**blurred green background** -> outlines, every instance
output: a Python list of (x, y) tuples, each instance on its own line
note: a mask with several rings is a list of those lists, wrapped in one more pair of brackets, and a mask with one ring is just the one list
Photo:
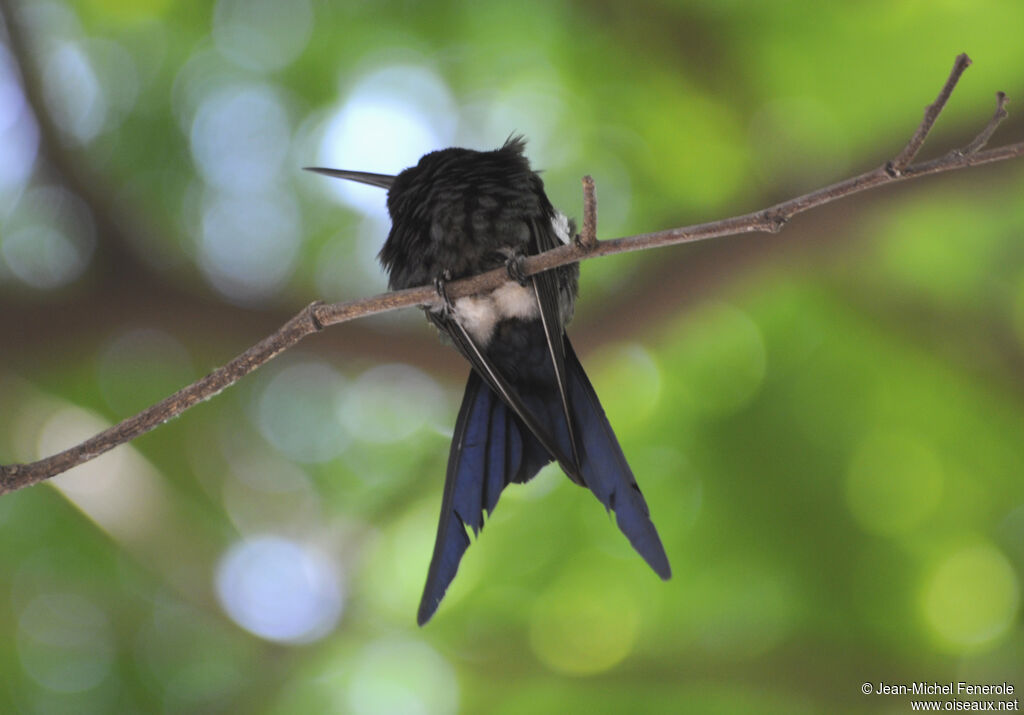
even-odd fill
[[(1011, 682), (1024, 689), (1024, 479), (1024, 162), (1017, 161), (889, 187), (799, 217), (779, 236), (756, 235), (585, 262), (573, 337), (646, 496), (675, 571), (663, 584), (633, 552), (595, 499), (553, 470), (507, 491), (433, 621), (420, 630), (413, 619), (433, 542), (450, 435), (467, 369), (413, 311), (348, 323), (312, 337), (220, 396), (66, 477), (0, 498), (0, 712), (173, 712), (336, 713), (909, 712), (909, 696), (861, 695), (862, 682)], [(0, 462), (25, 461), (59, 450), (152, 403), (243, 351), (313, 299), (342, 300), (385, 290), (374, 256), (387, 233), (383, 194), (301, 172), (311, 164), (394, 173), (443, 145), (492, 148), (519, 131), (555, 205), (579, 216), (581, 175), (596, 177), (601, 237), (627, 235), (744, 213), (876, 166), (900, 150), (962, 50), (974, 60), (922, 155), (935, 156), (970, 140), (992, 113), (996, 89), (1009, 93), (1011, 114), (992, 144), (1024, 140), (1024, 3), (977, 0), (836, 3), (674, 2), (434, 2), (3, 0), (0, 40)]]

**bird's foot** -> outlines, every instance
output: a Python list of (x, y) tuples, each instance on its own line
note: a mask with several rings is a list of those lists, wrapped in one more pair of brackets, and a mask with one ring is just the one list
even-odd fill
[(446, 285), (452, 278), (452, 274), (450, 270), (446, 269), (434, 278), (433, 282), (436, 293), (442, 301), (443, 312), (447, 315), (451, 315), (454, 309), (453, 305), (448, 295)]
[(525, 274), (525, 255), (514, 251), (507, 259), (505, 265), (509, 277), (517, 282), (522, 286), (526, 286), (530, 278)]

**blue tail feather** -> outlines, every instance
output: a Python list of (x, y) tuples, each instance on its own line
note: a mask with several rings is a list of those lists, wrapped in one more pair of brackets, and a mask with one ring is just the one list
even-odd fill
[(650, 517), (649, 510), (596, 394), (571, 345), (566, 338), (566, 363), (570, 401), (576, 432), (582, 443), (580, 453), (582, 478), (585, 484), (606, 508), (615, 512), (617, 524), (634, 548), (661, 578), (668, 579), (671, 575), (671, 569), (661, 541)]
[(470, 542), (466, 530), (467, 525), (476, 533), (483, 527), (485, 509), (488, 514), (493, 510), (504, 487), (511, 481), (527, 481), (550, 459), (514, 415), (473, 370), (468, 379), (451, 446), (441, 513), (434, 551), (418, 613), (418, 621), (421, 626), (432, 616), (455, 575), (460, 561)]

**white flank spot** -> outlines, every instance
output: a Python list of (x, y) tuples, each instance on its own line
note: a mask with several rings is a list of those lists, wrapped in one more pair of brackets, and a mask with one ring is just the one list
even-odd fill
[(571, 238), (569, 234), (569, 221), (567, 216), (561, 212), (556, 210), (555, 215), (552, 220), (552, 225), (556, 236), (560, 239), (563, 244), (568, 244)]

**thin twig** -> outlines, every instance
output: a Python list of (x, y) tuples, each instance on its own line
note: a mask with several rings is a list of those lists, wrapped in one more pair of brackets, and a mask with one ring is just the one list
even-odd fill
[(983, 149), (1001, 122), (1006, 118), (1008, 114), (1005, 108), (1007, 101), (1007, 97), (1005, 93), (1001, 91), (996, 93), (997, 103), (996, 109), (992, 118), (986, 126), (971, 143), (964, 147), (963, 154), (973, 154)]
[(964, 71), (970, 66), (971, 61), (966, 53), (961, 53), (955, 60), (954, 65), (948, 78), (935, 101), (927, 107), (922, 121), (908, 143), (896, 158), (887, 164), (887, 172), (894, 177), (898, 177), (916, 156), (935, 122), (945, 106), (955, 87)]
[(583, 218), (582, 229), (578, 242), (585, 250), (590, 251), (597, 247), (598, 241), (596, 233), (597, 221), (597, 209), (596, 192), (593, 178), (589, 174), (582, 178), (583, 190)]
[[(970, 60), (961, 54), (935, 103), (930, 105), (918, 129), (896, 159), (866, 173), (752, 213), (703, 224), (596, 242), (591, 249), (572, 243), (525, 259), (522, 270), (528, 275), (589, 258), (737, 234), (757, 232), (778, 233), (793, 216), (818, 206), (876, 187), (928, 175), (1024, 156), (1024, 142), (980, 151), (1005, 114), (1005, 94), (997, 95), (997, 112), (971, 144), (928, 162), (909, 164), (928, 135), (930, 129)], [(219, 369), (142, 412), (80, 444), (51, 457), (30, 463), (0, 466), (0, 494), (38, 483), (133, 439), (176, 416), (197, 403), (210, 398), (304, 338), (323, 327), (371, 315), (413, 306), (430, 307), (436, 305), (437, 293), (433, 286), (425, 286), (332, 305), (312, 303), (287, 322), (282, 328)], [(491, 290), (508, 280), (506, 269), (502, 268), (450, 283), (446, 288), (450, 299)], [(585, 181), (585, 203), (596, 208), (596, 201), (587, 198)], [(584, 235), (588, 231), (584, 208)]]

